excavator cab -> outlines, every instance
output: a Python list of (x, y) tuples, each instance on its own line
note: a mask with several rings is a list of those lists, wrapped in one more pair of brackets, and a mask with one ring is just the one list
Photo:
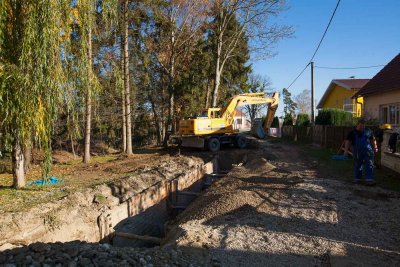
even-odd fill
[(222, 117), (221, 116), (221, 108), (209, 108), (208, 111), (208, 118), (213, 119)]
[(205, 118), (211, 119), (218, 118), (221, 116), (221, 108), (208, 108), (210, 109), (203, 110), (197, 117), (198, 119)]

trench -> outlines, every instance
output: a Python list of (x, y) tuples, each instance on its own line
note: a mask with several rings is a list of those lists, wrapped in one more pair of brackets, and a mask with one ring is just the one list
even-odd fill
[[(106, 242), (118, 247), (152, 247), (160, 245), (160, 241), (166, 236), (168, 229), (167, 224), (181, 213), (205, 190), (212, 185), (213, 182), (224, 176), (236, 165), (242, 164), (247, 158), (247, 153), (244, 149), (239, 151), (222, 151), (215, 155), (211, 161), (207, 163), (208, 171), (199, 177), (196, 177), (197, 173), (193, 173), (173, 180), (164, 188), (160, 186), (159, 190), (166, 190), (169, 192), (163, 197), (158, 199), (155, 204), (141, 211), (137, 214), (118, 221), (111, 229), (112, 233), (102, 238), (101, 242)], [(146, 196), (151, 198), (154, 196)]]

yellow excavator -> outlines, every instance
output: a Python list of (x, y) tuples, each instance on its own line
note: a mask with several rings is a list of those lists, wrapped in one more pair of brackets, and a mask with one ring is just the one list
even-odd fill
[(178, 135), (173, 137), (174, 142), (184, 147), (204, 148), (214, 152), (218, 151), (222, 144), (233, 144), (239, 148), (245, 148), (247, 145), (247, 141), (244, 135), (239, 133), (239, 130), (233, 128), (234, 119), (236, 108), (243, 105), (268, 104), (268, 111), (263, 126), (264, 130), (268, 130), (272, 123), (276, 111), (278, 107), (279, 99), (279, 93), (275, 92), (271, 97), (267, 96), (263, 93), (250, 93), (240, 94), (232, 97), (228, 104), (225, 108), (211, 108), (201, 113), (198, 117), (180, 120), (179, 125)]

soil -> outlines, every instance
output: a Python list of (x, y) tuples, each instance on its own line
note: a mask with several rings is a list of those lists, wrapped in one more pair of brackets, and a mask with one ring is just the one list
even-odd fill
[(400, 218), (400, 194), (396, 192), (347, 182), (332, 178), (344, 175), (339, 168), (329, 180), (325, 178), (325, 171), (315, 166), (323, 167), (308, 157), (302, 147), (281, 143), (262, 142), (259, 150), (248, 156), (248, 162), (235, 168), (226, 176), (217, 181), (212, 187), (203, 194), (177, 218), (168, 237), (166, 246), (177, 246), (186, 253), (193, 255), (209, 255), (202, 257), (205, 265), (212, 265), (215, 260), (222, 266), (400, 266), (400, 229), (398, 225)]

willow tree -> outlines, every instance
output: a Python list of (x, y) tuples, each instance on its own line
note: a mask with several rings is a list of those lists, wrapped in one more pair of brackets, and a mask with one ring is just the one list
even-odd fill
[(0, 6), (0, 120), (3, 133), (1, 137), (7, 146), (12, 147), (13, 185), (17, 189), (25, 186), (23, 146), (31, 145), (28, 140), (32, 133), (35, 141), (45, 152), (45, 158), (43, 166), (43, 177), (47, 178), (51, 164), (51, 137), (60, 97), (60, 90), (62, 89), (64, 77), (62, 69), (62, 49), (64, 40), (61, 36), (68, 31), (65, 25), (67, 25), (69, 5), (68, 1), (41, 0), (36, 1), (20, 0), (2, 0)]

